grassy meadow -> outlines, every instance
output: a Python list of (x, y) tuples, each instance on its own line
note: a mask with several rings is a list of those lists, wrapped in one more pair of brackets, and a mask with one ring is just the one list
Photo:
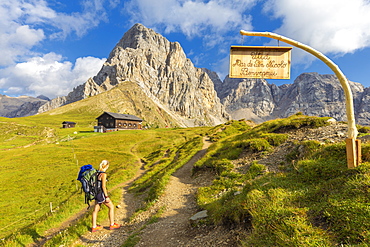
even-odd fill
[[(214, 179), (210, 186), (200, 188), (196, 196), (199, 208), (208, 210), (209, 218), (198, 224), (222, 225), (240, 229), (241, 246), (370, 246), (370, 144), (362, 144), (362, 164), (354, 169), (347, 169), (345, 143), (289, 140), (292, 130), (329, 126), (328, 118), (309, 117), (297, 114), (285, 119), (272, 120), (253, 127), (246, 121), (233, 121), (213, 127), (183, 128), (154, 128), (147, 130), (132, 130), (104, 133), (92, 132), (96, 117), (101, 113), (88, 105), (88, 100), (76, 105), (72, 104), (46, 113), (30, 117), (13, 119), (0, 118), (0, 130), (4, 133), (0, 138), (0, 165), (2, 176), (0, 182), (3, 198), (0, 202), (2, 212), (0, 216), (1, 244), (8, 246), (25, 246), (43, 237), (48, 229), (60, 226), (62, 222), (86, 207), (79, 183), (76, 178), (80, 166), (91, 163), (96, 168), (102, 159), (110, 160), (108, 189), (116, 187), (133, 177), (142, 165), (147, 172), (134, 182), (130, 188), (131, 192), (145, 195), (143, 206), (137, 212), (145, 211), (153, 205), (162, 193), (172, 173), (187, 162), (202, 146), (202, 138), (207, 135), (213, 143), (203, 158), (197, 161), (193, 169), (194, 174), (211, 171)], [(75, 224), (46, 242), (44, 246), (67, 246), (91, 228), (90, 218), (88, 213)], [(290, 144), (290, 149), (279, 163), (260, 164), (259, 160), (274, 152), (277, 148)], [(134, 246), (140, 236), (140, 232), (134, 232), (123, 246)], [(77, 128), (61, 129), (61, 121), (77, 121)], [(113, 200), (120, 200), (121, 190), (117, 189), (110, 192)], [(358, 126), (362, 135), (369, 134), (369, 128)], [(241, 159), (247, 155), (255, 157), (254, 161), (246, 162)], [(104, 212), (98, 217), (107, 217)], [(110, 107), (108, 111), (117, 111)], [(93, 97), (94, 102), (100, 102)]]
[[(0, 131), (3, 133), (0, 138), (0, 166), (2, 177), (0, 184), (3, 197), (0, 203), (2, 210), (0, 217), (0, 240), (8, 246), (26, 245), (41, 237), (47, 229), (55, 227), (68, 218), (87, 207), (80, 189), (80, 183), (76, 179), (80, 166), (90, 164), (97, 168), (101, 160), (106, 159), (110, 161), (108, 189), (120, 184), (133, 177), (141, 166), (141, 160), (148, 162), (152, 159), (160, 158), (168, 152), (174, 153), (188, 142), (203, 133), (205, 128), (169, 129), (129, 130), (107, 133), (93, 133), (93, 127), (96, 122), (95, 118), (103, 112), (91, 111), (91, 106), (78, 104), (78, 106), (68, 105), (50, 112), (30, 117), (9, 119), (0, 117)], [(61, 129), (61, 122), (66, 121), (76, 121), (79, 127), (68, 129)], [(82, 231), (87, 231), (89, 226), (86, 222)]]

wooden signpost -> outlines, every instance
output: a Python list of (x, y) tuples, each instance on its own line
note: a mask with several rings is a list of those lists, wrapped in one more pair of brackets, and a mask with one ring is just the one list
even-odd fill
[[(361, 163), (361, 144), (360, 140), (356, 140), (358, 133), (355, 123), (353, 99), (352, 93), (347, 79), (337, 65), (324, 55), (311, 47), (286, 37), (269, 32), (251, 32), (240, 30), (241, 35), (254, 36), (261, 36), (276, 39), (304, 50), (317, 57), (333, 70), (340, 82), (345, 94), (347, 119), (348, 123), (348, 137), (346, 140), (346, 144), (347, 162), (348, 168), (353, 168), (357, 166)], [(235, 49), (236, 54), (230, 57), (230, 74), (233, 73), (232, 78), (248, 78), (285, 79), (280, 77), (287, 76), (290, 72), (271, 69), (271, 66), (268, 66), (268, 61), (273, 61), (277, 69), (284, 69), (289, 66), (290, 71), (290, 50), (289, 53), (289, 61), (288, 56), (282, 57), (275, 55), (270, 51), (264, 50), (264, 47), (256, 48), (257, 50), (246, 52), (245, 58), (242, 54), (243, 52), (237, 47), (231, 49)], [(275, 47), (276, 49), (280, 47)]]
[(229, 78), (249, 78), (272, 79), (290, 79), (291, 51), (292, 47), (267, 47), (259, 46), (261, 47), (249, 46), (231, 46), (230, 53), (230, 65)]

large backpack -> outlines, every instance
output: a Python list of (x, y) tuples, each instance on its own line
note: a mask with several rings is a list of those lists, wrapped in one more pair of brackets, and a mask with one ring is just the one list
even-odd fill
[(81, 167), (78, 176), (77, 181), (78, 179), (81, 183), (82, 187), (81, 187), (85, 194), (85, 202), (88, 206), (88, 209), (90, 206), (90, 201), (96, 199), (96, 196), (101, 190), (100, 186), (98, 186), (98, 176), (100, 172), (93, 168), (92, 165), (88, 164)]

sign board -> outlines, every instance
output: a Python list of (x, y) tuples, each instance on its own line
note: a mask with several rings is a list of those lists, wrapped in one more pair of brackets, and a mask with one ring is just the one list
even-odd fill
[(291, 51), (292, 47), (283, 47), (251, 46), (231, 46), (230, 53), (230, 65), (229, 78), (249, 78), (272, 79), (290, 79)]

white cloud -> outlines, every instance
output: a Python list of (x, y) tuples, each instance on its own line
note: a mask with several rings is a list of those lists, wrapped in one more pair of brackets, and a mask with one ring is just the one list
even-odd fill
[(14, 28), (13, 32), (2, 33), (0, 36), (0, 48), (1, 52), (0, 61), (0, 66), (3, 66), (11, 64), (18, 59), (27, 55), (31, 54), (30, 49), (44, 39), (44, 32), (40, 29), (32, 29), (27, 25), (19, 26), (13, 24)]
[[(49, 2), (45, 0), (17, 0), (7, 1), (1, 0), (0, 7), (0, 91), (8, 95), (16, 96), (20, 94), (36, 96), (42, 94), (52, 98), (67, 95), (74, 87), (83, 83), (90, 77), (96, 74), (101, 67), (105, 59), (90, 57), (78, 58), (73, 65), (73, 62), (63, 60), (62, 56), (51, 52), (43, 51), (39, 49), (43, 43), (55, 39), (64, 39), (70, 35), (75, 35), (81, 37), (86, 34), (89, 30), (97, 26), (103, 21), (107, 21), (107, 14), (103, 4), (108, 3), (110, 8), (116, 7), (120, 0), (85, 0), (81, 1), (81, 11), (69, 13), (65, 12), (58, 12), (49, 6)], [(64, 7), (61, 3), (60, 7)]]
[[(144, 25), (163, 30), (167, 33), (172, 32), (183, 32), (188, 38), (197, 37), (203, 37), (205, 33), (209, 34), (210, 32), (219, 36), (235, 28), (243, 27), (245, 29), (251, 29), (251, 16), (243, 14), (246, 10), (252, 8), (258, 0), (238, 0), (234, 1), (220, 0), (201, 1), (181, 0), (159, 0), (155, 1), (149, 0), (132, 0), (125, 5), (125, 11), (130, 11), (132, 16), (132, 22), (142, 22)], [(215, 35), (210, 35), (214, 38)]]
[(329, 53), (338, 55), (342, 55), (346, 53), (352, 53), (360, 49), (370, 46), (370, 20), (369, 16), (370, 10), (370, 2), (367, 0), (312, 0), (308, 1), (284, 0), (268, 0), (265, 5), (265, 10), (272, 13), (274, 17), (282, 19), (282, 25), (275, 32), (294, 39), (311, 46), (316, 49), (324, 53)]
[(54, 53), (50, 53), (40, 57), (32, 57), (28, 62), (19, 63), (13, 67), (9, 67), (5, 69), (0, 70), (0, 88), (8, 95), (28, 95), (37, 96), (42, 94), (51, 98), (58, 96), (65, 96), (75, 87), (85, 82), (90, 77), (96, 75), (101, 68), (105, 60), (92, 57), (77, 58), (74, 65), (68, 61), (63, 61), (61, 56)]
[(0, 49), (2, 52), (0, 59), (0, 66), (8, 66), (18, 62), (24, 61), (28, 58), (37, 55), (33, 49), (43, 41), (56, 38), (63, 39), (72, 34), (76, 34), (79, 37), (83, 36), (89, 30), (97, 26), (100, 22), (108, 20), (104, 6), (104, 2), (109, 2), (111, 7), (117, 4), (117, 0), (104, 0), (86, 1), (82, 2), (82, 8), (81, 12), (68, 13), (58, 12), (49, 7), (47, 1), (43, 0), (13, 0), (11, 1), (2, 1), (0, 5)]
[[(105, 0), (98, 0), (92, 1), (86, 0), (88, 1), (83, 1), (83, 11), (80, 13), (74, 13), (68, 14), (62, 13), (58, 13), (56, 17), (50, 19), (50, 23), (61, 31), (55, 32), (51, 35), (51, 38), (64, 39), (68, 34), (74, 33), (80, 37), (84, 35), (91, 29), (98, 26), (102, 22), (108, 21), (107, 15), (106, 11), (104, 7)], [(111, 1), (108, 1), (111, 5), (115, 4)]]

